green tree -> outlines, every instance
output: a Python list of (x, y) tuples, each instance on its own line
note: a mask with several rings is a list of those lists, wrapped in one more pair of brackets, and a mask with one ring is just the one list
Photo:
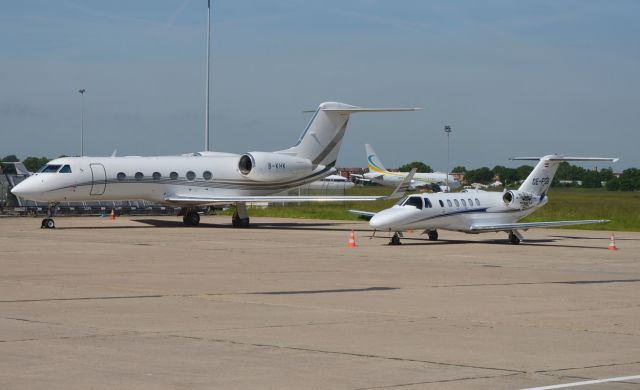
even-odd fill
[(9, 156), (5, 156), (1, 161), (6, 162), (16, 162), (20, 161), (16, 155), (7, 155)]
[(502, 166), (497, 166), (493, 168), (493, 173), (499, 177), (503, 184), (513, 183), (519, 180), (518, 175), (516, 169), (506, 167)]
[(602, 186), (601, 182), (600, 175), (598, 172), (594, 171), (585, 171), (583, 175), (582, 183), (582, 187), (589, 188), (601, 188)]
[(625, 191), (634, 191), (640, 189), (640, 169), (634, 168), (630, 168), (623, 171), (619, 178), (620, 184), (620, 190)]
[(468, 170), (465, 175), (465, 180), (470, 183), (478, 183), (487, 184), (491, 182), (495, 174), (487, 167), (483, 167), (478, 169), (472, 170)]
[(31, 156), (24, 159), (23, 162), (25, 166), (28, 170), (33, 172), (38, 170), (41, 166), (45, 165), (49, 160), (48, 158), (44, 157), (39, 158), (37, 157), (31, 157)]
[(523, 165), (517, 168), (516, 167), (517, 176), (517, 180), (520, 181), (524, 181), (529, 175), (533, 170), (533, 167), (528, 165)]
[(422, 162), (411, 162), (411, 163), (403, 165), (398, 169), (403, 172), (407, 172), (414, 168), (417, 168), (416, 172), (426, 173), (430, 173), (433, 172), (432, 168), (428, 165)]
[(454, 173), (465, 173), (467, 170), (465, 166), (457, 166), (453, 168), (451, 172)]
[(618, 178), (614, 177), (606, 182), (606, 189), (609, 191), (619, 191), (620, 189), (620, 182)]

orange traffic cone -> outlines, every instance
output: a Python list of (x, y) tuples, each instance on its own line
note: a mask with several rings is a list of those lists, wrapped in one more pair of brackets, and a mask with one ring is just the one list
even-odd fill
[(608, 250), (613, 251), (618, 250), (615, 243), (615, 237), (614, 233), (611, 233), (610, 239), (610, 243), (608, 247)]
[(116, 215), (114, 209), (112, 209), (110, 215), (110, 220), (114, 220), (116, 219)]
[(348, 247), (356, 247), (355, 239), (355, 235), (353, 229), (349, 234)]

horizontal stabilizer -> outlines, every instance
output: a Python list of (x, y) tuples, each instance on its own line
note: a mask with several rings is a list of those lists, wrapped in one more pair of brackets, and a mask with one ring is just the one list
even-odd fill
[(547, 227), (576, 225), (585, 224), (602, 223), (609, 222), (609, 220), (575, 220), (571, 221), (558, 221), (540, 222), (518, 223), (501, 224), (481, 225), (472, 225), (469, 231), (476, 232), (505, 231), (516, 229), (542, 228)]
[(540, 161), (538, 160), (544, 159), (547, 161), (588, 161), (602, 161), (615, 162), (619, 161), (619, 158), (590, 157), (575, 157), (553, 156), (548, 156), (544, 157), (513, 157), (508, 159), (513, 160)]

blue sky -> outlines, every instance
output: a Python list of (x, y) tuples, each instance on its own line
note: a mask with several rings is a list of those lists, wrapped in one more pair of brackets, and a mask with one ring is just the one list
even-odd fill
[[(639, 167), (640, 121), (640, 1), (527, 1), (327, 0), (320, 2), (297, 0), (250, 1), (213, 0), (212, 59), (212, 145), (215, 150), (240, 153), (257, 150), (278, 150), (294, 143), (310, 117), (301, 111), (315, 108), (322, 101), (339, 101), (361, 106), (418, 106), (426, 109), (415, 113), (356, 114), (352, 118), (338, 161), (338, 166), (365, 166), (364, 143), (372, 144), (387, 167), (393, 167), (414, 160), (423, 161), (437, 169), (446, 170), (447, 153), (443, 125), (452, 125), (451, 165), (479, 166), (510, 165), (509, 156), (550, 154), (618, 156), (622, 160), (613, 168)], [(150, 155), (183, 153), (203, 150), (206, 28), (206, 0), (116, 1), (71, 0), (65, 1), (26, 0), (0, 3), (0, 154), (50, 156), (80, 153), (80, 88), (85, 88), (85, 155), (109, 155), (116, 147), (121, 155)]]

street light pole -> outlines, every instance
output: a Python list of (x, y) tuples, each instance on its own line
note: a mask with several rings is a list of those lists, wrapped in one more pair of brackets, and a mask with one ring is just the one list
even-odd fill
[(84, 94), (86, 90), (85, 89), (81, 89), (77, 91), (81, 94), (81, 150), (80, 157), (84, 156)]
[(451, 127), (447, 124), (444, 128), (444, 132), (446, 133), (447, 137), (447, 164), (446, 183), (447, 191), (449, 191), (449, 181), (450, 161), (450, 135), (452, 131)]
[(211, 0), (207, 0), (208, 4), (207, 35), (207, 47), (206, 70), (206, 87), (205, 128), (205, 151), (210, 151), (209, 130), (210, 123), (209, 114), (210, 85), (210, 45), (210, 38), (211, 34), (210, 27), (210, 7)]

